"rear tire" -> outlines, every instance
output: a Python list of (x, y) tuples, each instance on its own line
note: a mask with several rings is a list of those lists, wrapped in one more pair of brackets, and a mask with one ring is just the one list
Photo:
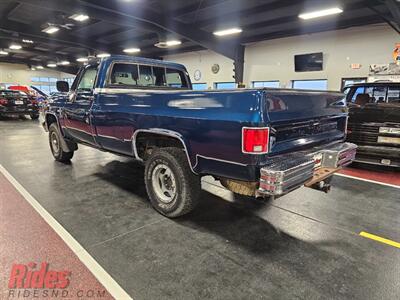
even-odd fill
[(186, 214), (194, 209), (198, 201), (201, 190), (200, 177), (196, 176), (191, 170), (185, 153), (183, 149), (171, 147), (154, 150), (146, 162), (145, 171), (145, 179), (146, 189), (152, 205), (156, 210), (165, 216), (172, 218), (178, 217)]
[(55, 160), (64, 163), (69, 163), (72, 158), (74, 154), (74, 152), (73, 151), (69, 152), (65, 152), (62, 147), (62, 141), (63, 137), (61, 135), (58, 127), (56, 123), (52, 123), (49, 127), (49, 143), (52, 154)]

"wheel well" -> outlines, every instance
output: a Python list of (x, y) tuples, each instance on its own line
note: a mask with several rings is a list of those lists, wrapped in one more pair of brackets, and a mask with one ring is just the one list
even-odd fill
[(51, 114), (47, 114), (45, 119), (46, 121), (47, 128), (49, 128), (52, 123), (57, 123), (57, 120), (55, 116)]
[(160, 148), (173, 147), (182, 149), (186, 150), (182, 142), (179, 138), (156, 133), (144, 132), (140, 132), (136, 137), (135, 142), (136, 152), (139, 158), (145, 160), (151, 155), (152, 151), (156, 148)]

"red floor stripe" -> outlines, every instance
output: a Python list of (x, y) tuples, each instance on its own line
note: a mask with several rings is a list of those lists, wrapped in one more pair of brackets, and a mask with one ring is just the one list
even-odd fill
[(355, 168), (347, 168), (340, 171), (338, 172), (345, 175), (348, 175), (360, 178), (365, 179), (377, 181), (383, 183), (395, 185), (400, 186), (400, 172), (381, 170), (371, 170)]
[[(4, 176), (0, 173), (0, 299), (59, 299), (113, 299), (112, 297), (58, 235), (16, 190)], [(25, 276), (16, 274), (14, 283), (18, 285), (18, 278), (24, 278), (24, 283), (33, 282), (45, 287), (32, 289), (20, 288), (10, 289), (9, 284), (13, 267), (16, 272), (25, 272)], [(63, 287), (62, 280), (63, 275), (69, 283), (65, 288), (52, 289), (54, 281)], [(40, 271), (43, 263), (47, 263), (49, 267), (33, 276), (33, 271)], [(71, 272), (61, 275), (50, 271), (61, 272)], [(17, 269), (14, 265), (20, 265)]]

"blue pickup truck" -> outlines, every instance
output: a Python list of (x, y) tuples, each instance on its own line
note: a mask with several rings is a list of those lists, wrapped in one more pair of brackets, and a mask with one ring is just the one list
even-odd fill
[(55, 160), (68, 163), (80, 144), (121, 155), (131, 157), (145, 164), (145, 184), (151, 203), (156, 210), (168, 217), (178, 217), (191, 211), (198, 201), (201, 187), (200, 176), (210, 175), (220, 181), (222, 185), (235, 193), (257, 197), (274, 197), (283, 195), (303, 185), (323, 191), (329, 191), (331, 175), (354, 160), (356, 149), (354, 144), (344, 142), (348, 117), (344, 95), (336, 92), (306, 91), (283, 89), (246, 89), (207, 91), (193, 91), (188, 73), (183, 65), (163, 61), (125, 56), (111, 56), (82, 67), (70, 89), (67, 82), (57, 82), (57, 87), (61, 94), (50, 105), (44, 116), (44, 129), (49, 132), (50, 147)]

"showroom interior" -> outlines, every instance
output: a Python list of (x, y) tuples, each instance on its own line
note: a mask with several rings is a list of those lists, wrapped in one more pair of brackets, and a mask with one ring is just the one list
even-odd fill
[(71, 0), (0, 0), (0, 299), (363, 299), (398, 299), (400, 291), (400, 2), (395, 0)]

